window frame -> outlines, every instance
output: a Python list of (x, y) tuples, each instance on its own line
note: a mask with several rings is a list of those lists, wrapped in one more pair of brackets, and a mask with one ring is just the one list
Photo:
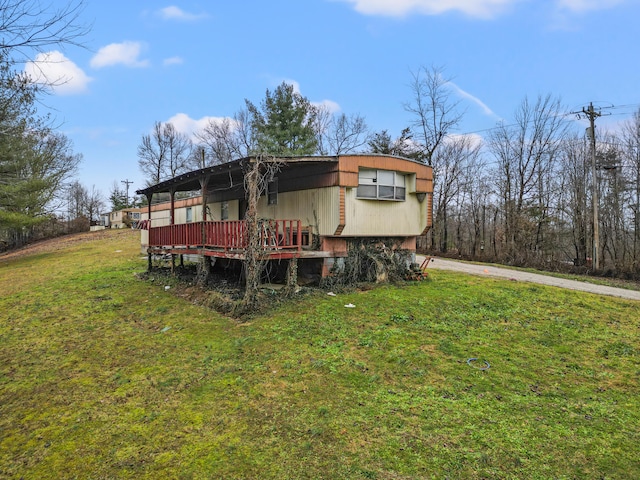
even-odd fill
[[(397, 171), (380, 169), (366, 168), (360, 168), (358, 174), (358, 185), (356, 197), (363, 200), (394, 201), (398, 202), (406, 201), (406, 174)], [(392, 179), (388, 176), (393, 175)], [(375, 189), (375, 195), (372, 194)]]

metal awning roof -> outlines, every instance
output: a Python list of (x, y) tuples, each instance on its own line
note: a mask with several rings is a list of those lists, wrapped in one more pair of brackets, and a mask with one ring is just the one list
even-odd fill
[[(253, 156), (243, 158), (226, 163), (207, 167), (182, 174), (144, 189), (137, 190), (136, 193), (148, 197), (156, 193), (163, 193), (191, 191), (201, 190), (202, 185), (206, 185), (208, 191), (237, 187), (244, 183), (244, 171), (257, 158)], [(271, 157), (274, 162), (278, 162), (282, 168), (294, 168), (300, 166), (317, 164), (338, 163), (340, 156), (296, 156), (292, 157)], [(424, 166), (422, 162), (392, 155), (380, 154), (348, 154), (341, 156), (354, 157), (362, 156), (371, 157), (386, 157), (399, 159)]]
[[(202, 182), (206, 182), (207, 187), (217, 188), (224, 185), (230, 187), (244, 183), (243, 171), (256, 157), (246, 157), (231, 162), (207, 167), (182, 174), (144, 189), (137, 190), (136, 194), (148, 196), (157, 193), (163, 193), (201, 190)], [(282, 157), (274, 158), (274, 161), (282, 162), (283, 166), (291, 167), (292, 165), (333, 162), (338, 162), (338, 156), (307, 156), (305, 157)]]
[(182, 174), (154, 185), (136, 191), (137, 194), (149, 196), (155, 193), (175, 192), (184, 191), (195, 191), (201, 189), (201, 182), (207, 180), (208, 183), (217, 177), (221, 177), (228, 178), (231, 174), (231, 178), (236, 177), (242, 179), (242, 162), (246, 159), (242, 159), (227, 163), (203, 168)]

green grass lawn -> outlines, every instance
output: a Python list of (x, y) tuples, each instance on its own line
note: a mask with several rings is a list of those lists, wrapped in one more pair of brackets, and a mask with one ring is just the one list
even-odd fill
[(162, 284), (140, 281), (135, 274), (145, 270), (136, 232), (120, 231), (92, 241), (72, 243), (55, 250), (0, 261), (0, 478), (51, 479), (171, 478), (384, 479), (461, 479), (470, 478), (619, 479), (640, 478), (640, 305), (636, 302), (528, 284), (432, 270), (428, 281), (327, 296), (325, 292), (310, 292), (244, 324), (190, 303)]

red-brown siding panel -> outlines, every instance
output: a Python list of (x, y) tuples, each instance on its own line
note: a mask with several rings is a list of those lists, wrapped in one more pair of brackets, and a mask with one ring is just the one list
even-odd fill
[(420, 193), (431, 193), (433, 190), (433, 179), (432, 168), (427, 165), (404, 159), (390, 156), (376, 155), (347, 155), (339, 157), (340, 185), (347, 187), (358, 187), (358, 173), (360, 168), (369, 168), (410, 173), (416, 174), (416, 191)]

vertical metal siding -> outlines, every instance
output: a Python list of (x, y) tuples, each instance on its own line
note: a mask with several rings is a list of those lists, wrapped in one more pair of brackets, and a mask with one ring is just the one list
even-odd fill
[(267, 205), (265, 196), (261, 196), (258, 207), (258, 215), (264, 218), (299, 218), (304, 225), (312, 225), (315, 231), (317, 220), (320, 235), (332, 235), (339, 223), (339, 187), (328, 187), (298, 191), (279, 193), (277, 205)]

